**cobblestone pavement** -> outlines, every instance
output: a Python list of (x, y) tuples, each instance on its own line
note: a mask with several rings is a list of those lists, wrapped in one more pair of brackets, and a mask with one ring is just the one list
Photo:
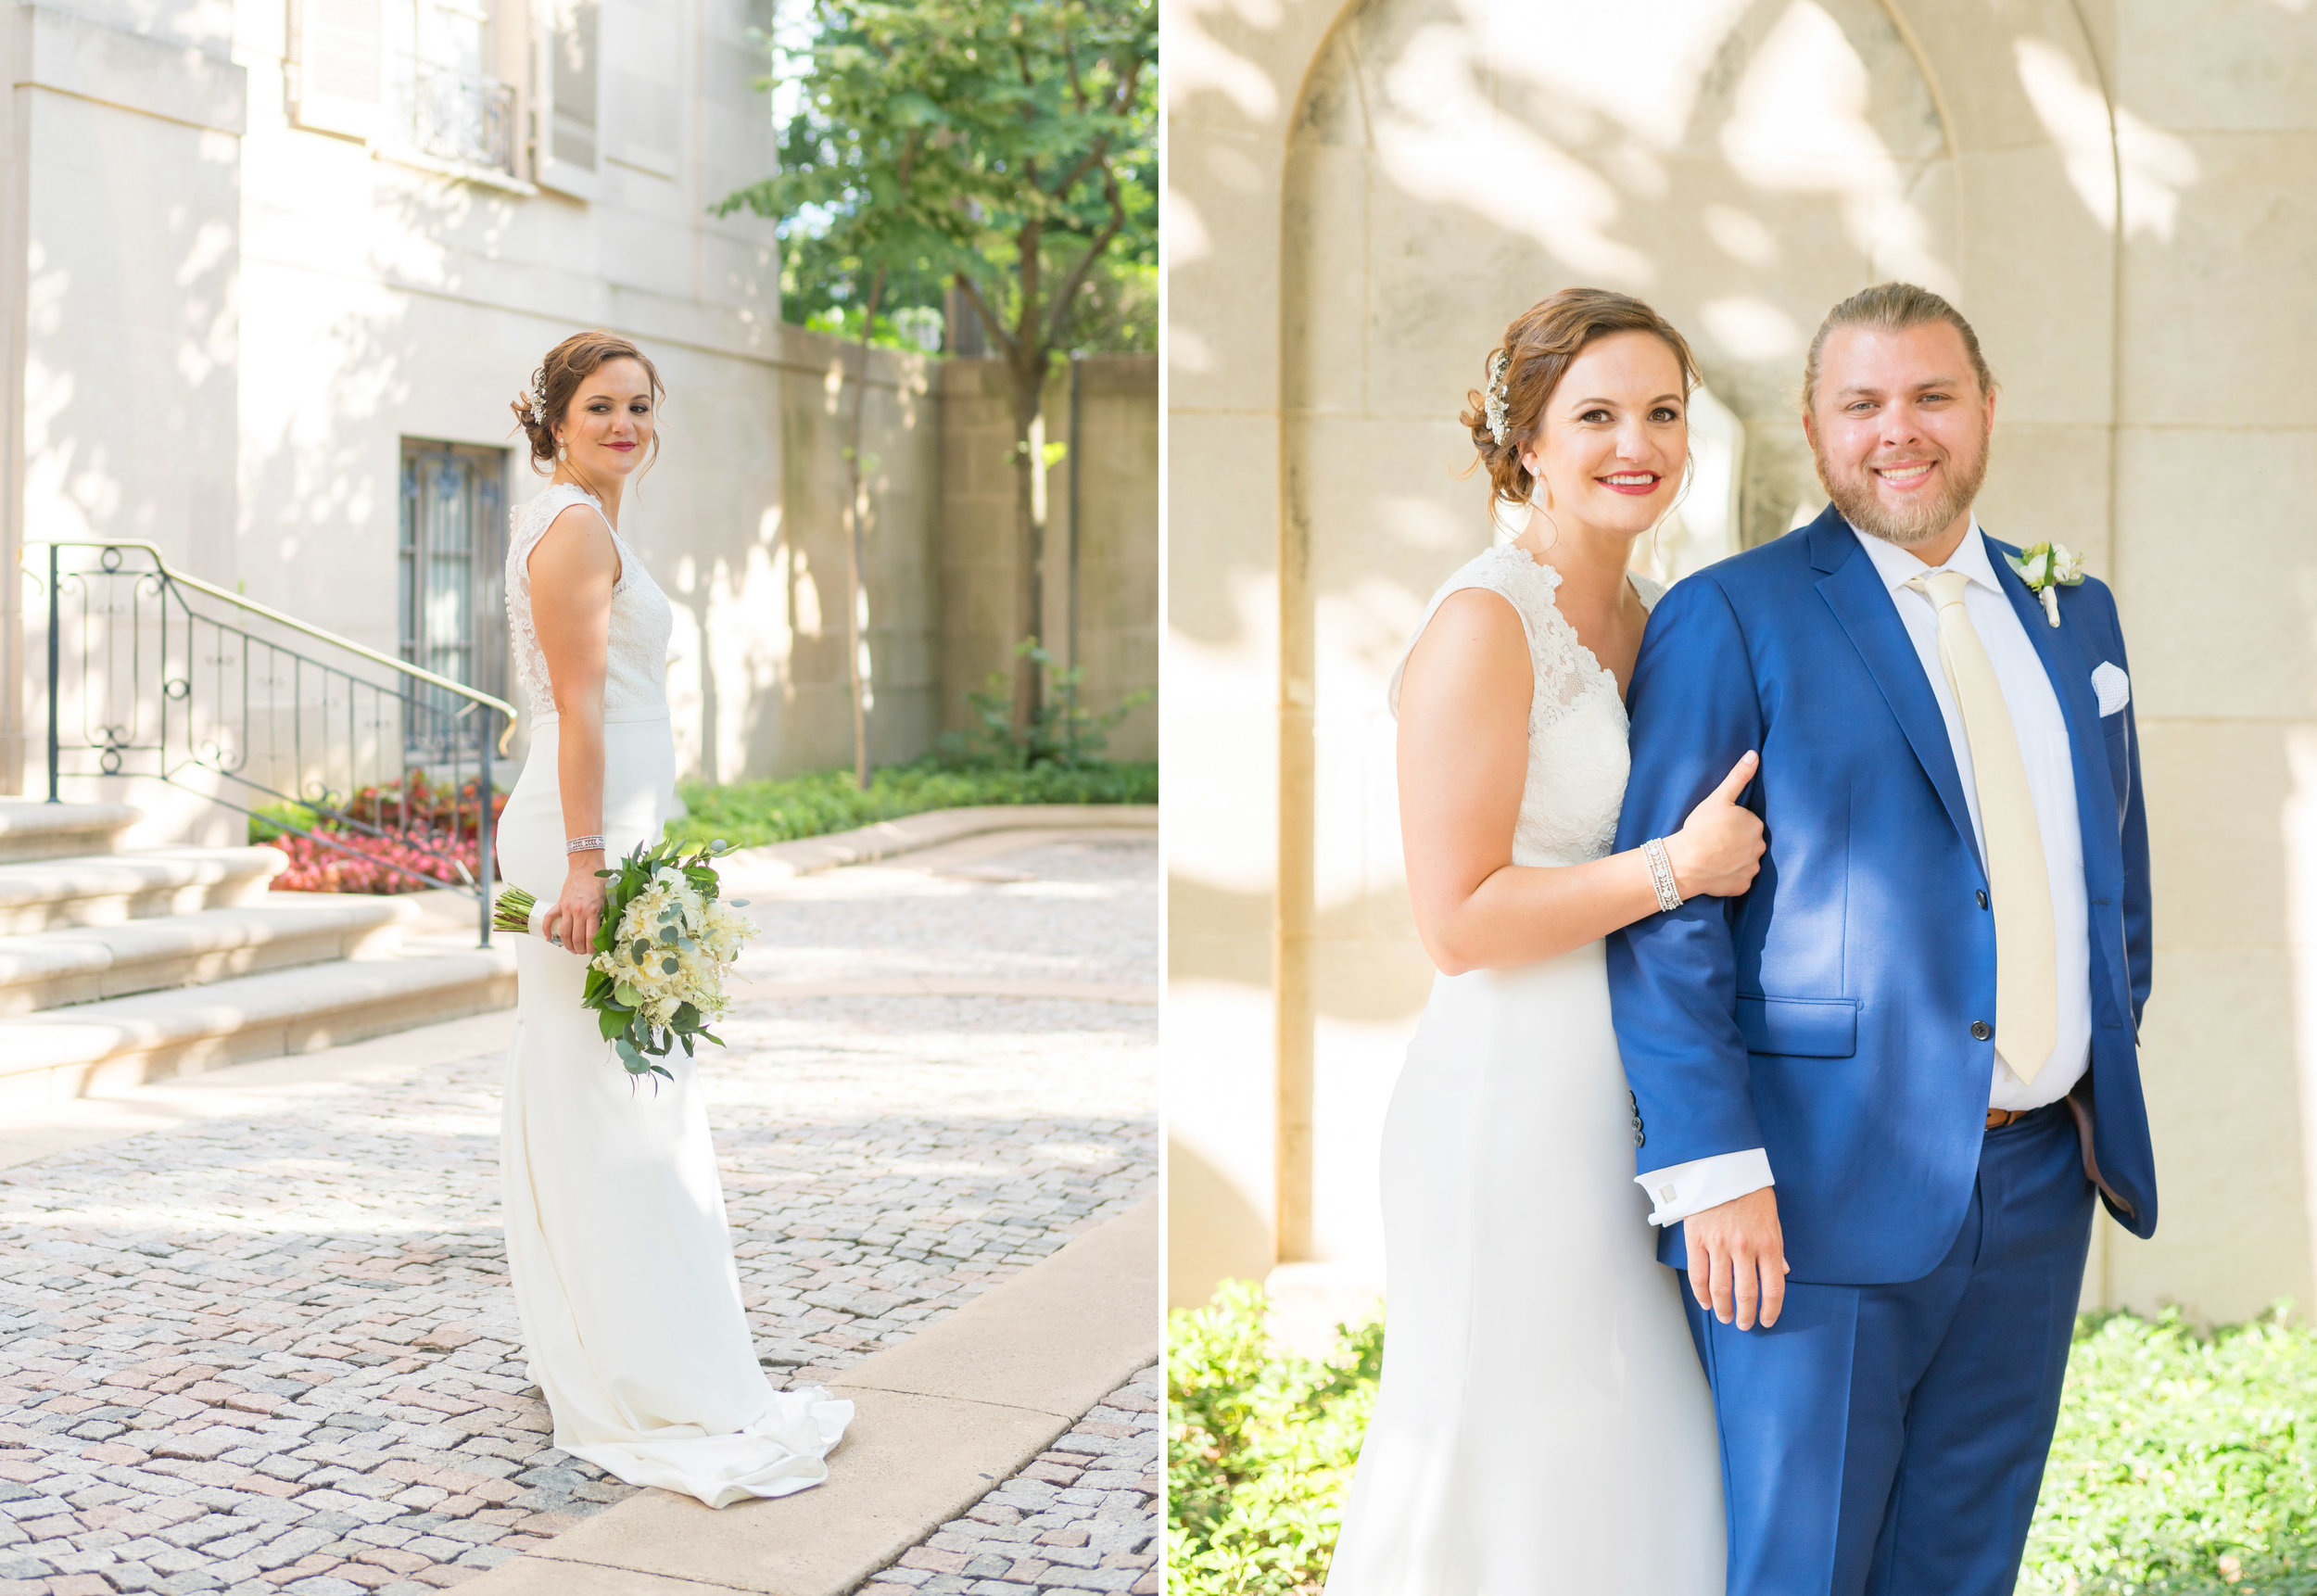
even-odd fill
[(1135, 1596), (1155, 1596), (1161, 1590), (1160, 1439), (1163, 1379), (1156, 1362), (1112, 1393), (1016, 1477), (996, 1488), (863, 1588), (858, 1596), (1028, 1596), (1038, 1590), (1129, 1592)]
[[(551, 1446), (548, 1412), (525, 1375), (498, 1229), (498, 1055), (253, 1099), (249, 1108), (0, 1171), (0, 1596), (101, 1596), (113, 1591), (423, 1595), (528, 1550), (632, 1490)], [(831, 1373), (898, 1341), (1143, 1196), (1155, 1174), (1155, 1012), (1144, 1007), (1068, 1001), (916, 996), (786, 999), (738, 1005), (703, 1065), (752, 1329), (777, 1381)], [(750, 891), (768, 934), (751, 957), (779, 975), (1030, 969), (1048, 981), (1155, 981), (1155, 849), (1147, 838), (1052, 842), (984, 859), (991, 878), (973, 880), (892, 864)]]

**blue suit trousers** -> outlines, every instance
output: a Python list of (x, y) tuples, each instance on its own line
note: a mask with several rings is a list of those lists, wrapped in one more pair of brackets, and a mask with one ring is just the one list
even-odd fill
[(1713, 1389), (1722, 1452), (1729, 1543), (1727, 1596), (2008, 1596), (2013, 1590), (2057, 1413), (2088, 1246), (2094, 1197), (2068, 1108), (2057, 1104), (1986, 1134), (1969, 1210), (1946, 1257), (1929, 1275), (1906, 1283), (1868, 1286), (1791, 1283), (1777, 1325), (1743, 1333), (1701, 1308), (1682, 1279), (1693, 1339)]

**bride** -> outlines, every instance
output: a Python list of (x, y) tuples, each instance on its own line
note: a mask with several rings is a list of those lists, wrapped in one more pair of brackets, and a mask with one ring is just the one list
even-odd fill
[[(1602, 938), (1661, 908), (1652, 849), (1610, 854), (1628, 766), (1624, 691), (1658, 587), (1627, 573), (1634, 541), (1668, 514), (1688, 464), (1686, 414), (1696, 369), (1681, 336), (1640, 300), (1598, 289), (1565, 289), (1513, 320), (1463, 418), (1498, 501), (1530, 507), (1523, 535), (1467, 563), (1440, 589), (1393, 683), (1406, 869), (1416, 928), (1440, 975), (1392, 1097), (1381, 1164), (1388, 1280), (1385, 1370), (1326, 1587), (1328, 1596), (1543, 1596), (1618, 1590), (1668, 1596), (1720, 1596), (1725, 1555), (1719, 1457), (1708, 1389), (1690, 1344), (1675, 1275), (1655, 1262), (1646, 1201), (1632, 1181), (1639, 1135), (1612, 1029)], [(1761, 822), (1734, 801), (1754, 769), (1751, 754), (1661, 847), (1679, 896), (1744, 892), (1763, 850)]]
[(662, 388), (652, 362), (628, 340), (600, 331), (574, 335), (551, 350), (515, 410), (536, 469), (552, 466), (550, 487), (513, 513), (505, 581), (514, 656), (532, 728), (529, 755), (500, 817), (497, 846), (501, 875), (548, 906), (539, 937), (517, 937), (518, 1005), (504, 1096), (502, 1152), (506, 1247), (530, 1368), (553, 1413), (555, 1445), (630, 1483), (684, 1492), (713, 1507), (817, 1485), (853, 1411), (817, 1387), (778, 1392), (758, 1366), (745, 1319), (705, 1114), (691, 1061), (671, 1053), (658, 1091), (636, 1091), (581, 1002), (589, 950), (602, 921), (606, 889), (594, 872), (660, 834), (676, 815), (673, 744), (663, 677), (673, 617), (667, 600), (615, 528), (625, 481), (656, 451), (655, 414)]

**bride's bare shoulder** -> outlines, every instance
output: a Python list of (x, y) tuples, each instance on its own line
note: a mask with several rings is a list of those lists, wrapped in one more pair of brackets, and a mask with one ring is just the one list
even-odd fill
[(555, 513), (535, 541), (525, 561), (533, 587), (582, 587), (592, 581), (617, 580), (620, 565), (619, 555), (606, 523), (590, 503), (579, 500)]
[(1442, 597), (1412, 649), (1401, 675), (1397, 704), (1402, 714), (1451, 707), (1480, 695), (1513, 694), (1525, 703), (1534, 672), (1523, 618), (1506, 595), (1487, 587), (1462, 587)]

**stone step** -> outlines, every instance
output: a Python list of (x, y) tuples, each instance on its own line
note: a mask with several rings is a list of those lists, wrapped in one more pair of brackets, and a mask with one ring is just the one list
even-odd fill
[(388, 958), (399, 950), (403, 929), (417, 918), (417, 906), (399, 897), (346, 894), (270, 893), (263, 902), (162, 918), (0, 937), (0, 1018), (332, 960)]
[(0, 863), (0, 935), (15, 935), (72, 926), (106, 925), (265, 901), (272, 878), (287, 866), (287, 855), (270, 846), (225, 848), (182, 847)]
[(0, 797), (0, 863), (106, 854), (115, 851), (120, 834), (141, 818), (140, 810), (122, 804), (51, 804), (28, 798)]
[(298, 967), (219, 981), (196, 988), (116, 998), (0, 1020), (0, 1114), (250, 1059), (313, 1050), (513, 1004), (515, 981), (513, 951), (501, 944), (489, 948)]

